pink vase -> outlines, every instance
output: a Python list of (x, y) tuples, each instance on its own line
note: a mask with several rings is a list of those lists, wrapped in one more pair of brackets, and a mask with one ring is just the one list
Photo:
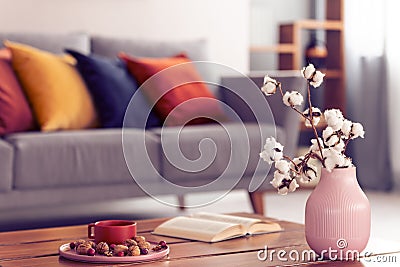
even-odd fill
[(318, 184), (307, 200), (305, 212), (305, 232), (307, 243), (317, 254), (326, 259), (337, 260), (342, 260), (351, 259), (364, 250), (368, 242), (370, 234), (370, 224), (371, 220), (370, 207), (369, 201), (357, 182), (356, 171), (355, 167), (349, 168), (338, 168), (329, 173), (324, 167), (321, 171), (321, 177)]

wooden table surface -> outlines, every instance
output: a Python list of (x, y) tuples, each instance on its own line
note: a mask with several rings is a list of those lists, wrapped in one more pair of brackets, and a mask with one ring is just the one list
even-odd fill
[[(304, 236), (304, 226), (300, 224), (276, 220), (285, 230), (279, 233), (273, 233), (233, 239), (228, 241), (213, 243), (196, 242), (175, 238), (170, 238), (152, 235), (151, 231), (158, 225), (166, 220), (165, 218), (138, 221), (138, 235), (143, 235), (150, 241), (157, 242), (161, 240), (166, 240), (170, 247), (170, 255), (163, 259), (155, 262), (139, 263), (145, 266), (188, 266), (192, 267), (201, 266), (272, 266), (283, 265), (288, 266), (300, 264), (306, 266), (310, 265), (317, 266), (400, 266), (400, 247), (386, 242), (377, 242), (377, 250), (371, 251), (372, 256), (362, 258), (357, 261), (338, 261), (334, 262), (328, 261), (309, 262), (295, 259), (290, 261), (288, 254), (293, 251), (302, 252), (309, 249)], [(0, 267), (16, 266), (21, 267), (30, 266), (132, 266), (138, 264), (90, 264), (70, 261), (59, 256), (58, 249), (61, 245), (77, 239), (86, 238), (87, 225), (61, 227), (0, 233)], [(265, 254), (259, 253), (267, 246), (269, 251), (273, 250), (277, 251), (282, 250), (286, 252), (286, 257), (277, 258), (276, 254), (271, 258), (264, 261), (259, 259), (258, 253), (261, 257)], [(260, 217), (252, 214), (238, 213), (237, 215), (252, 217)]]

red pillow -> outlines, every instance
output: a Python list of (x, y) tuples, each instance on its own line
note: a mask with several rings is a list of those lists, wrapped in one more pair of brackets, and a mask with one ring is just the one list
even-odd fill
[(18, 81), (12, 68), (11, 63), (11, 52), (7, 49), (0, 49), (0, 135), (3, 135), (15, 132), (30, 130), (34, 128), (34, 119), (30, 107)]
[[(204, 83), (192, 62), (183, 54), (178, 55), (170, 58), (136, 58), (120, 52), (119, 57), (127, 63), (128, 70), (135, 78), (140, 86), (147, 80), (148, 80), (142, 88), (144, 94), (154, 108), (158, 116), (164, 121), (167, 126), (179, 126), (187, 124), (192, 124), (209, 123), (214, 121), (221, 121), (224, 117), (223, 112), (218, 101)], [(154, 78), (148, 79), (155, 74), (158, 74)]]

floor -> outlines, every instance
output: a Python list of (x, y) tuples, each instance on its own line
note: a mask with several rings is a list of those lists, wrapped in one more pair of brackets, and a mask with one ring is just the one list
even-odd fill
[[(182, 211), (176, 208), (168, 206), (150, 198), (129, 199), (111, 202), (76, 206), (77, 205), (60, 208), (44, 209), (32, 211), (30, 210), (11, 212), (6, 214), (2, 213), (1, 216), (0, 231), (19, 229), (43, 227), (62, 225), (84, 224), (98, 220), (114, 218), (134, 219), (149, 218), (168, 216), (173, 216), (201, 211), (218, 212), (251, 212), (251, 207), (245, 191), (233, 191), (222, 199), (210, 205), (199, 208), (193, 208)], [(400, 193), (366, 192), (371, 204), (372, 214), (372, 225), (371, 237), (386, 240), (400, 241), (400, 227), (398, 227), (400, 220)], [(305, 203), (310, 191), (299, 191), (285, 196), (281, 196), (271, 192), (266, 194), (264, 198), (266, 209), (266, 215), (295, 222), (304, 223), (304, 211)], [(200, 198), (204, 198), (206, 194), (202, 193), (191, 196), (186, 198), (187, 203), (197, 203)], [(164, 196), (163, 201), (172, 202), (176, 200), (174, 196)], [(208, 195), (213, 194), (219, 195), (216, 193), (207, 193)]]

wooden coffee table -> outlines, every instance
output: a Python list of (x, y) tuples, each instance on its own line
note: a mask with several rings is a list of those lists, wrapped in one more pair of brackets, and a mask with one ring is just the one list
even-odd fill
[[(190, 241), (176, 238), (170, 238), (152, 235), (151, 231), (158, 225), (166, 220), (165, 218), (138, 221), (138, 234), (144, 236), (150, 241), (166, 240), (170, 247), (170, 255), (163, 259), (155, 262), (140, 263), (145, 266), (188, 266), (192, 267), (199, 266), (270, 266), (283, 265), (288, 266), (301, 263), (306, 266), (385, 266), (400, 266), (400, 245), (391, 245), (385, 242), (376, 246), (382, 251), (377, 251), (370, 257), (364, 258), (359, 261), (347, 262), (335, 262), (325, 261), (311, 262), (307, 260), (291, 260), (288, 253), (296, 251), (300, 253), (309, 249), (306, 243), (303, 225), (284, 221), (278, 221), (285, 230), (279, 233), (273, 233), (235, 239), (211, 244), (207, 243)], [(85, 238), (87, 233), (87, 225), (7, 232), (0, 233), (0, 267), (16, 266), (20, 267), (29, 266), (131, 266), (136, 264), (119, 264), (115, 265), (105, 264), (90, 264), (70, 261), (59, 256), (58, 249), (61, 245), (77, 239)], [(258, 255), (263, 258), (264, 254), (259, 252), (265, 249), (267, 245), (269, 250), (276, 250), (273, 259), (260, 260)], [(261, 217), (257, 215), (242, 213), (234, 215)], [(281, 250), (287, 254), (279, 259), (277, 254)]]

